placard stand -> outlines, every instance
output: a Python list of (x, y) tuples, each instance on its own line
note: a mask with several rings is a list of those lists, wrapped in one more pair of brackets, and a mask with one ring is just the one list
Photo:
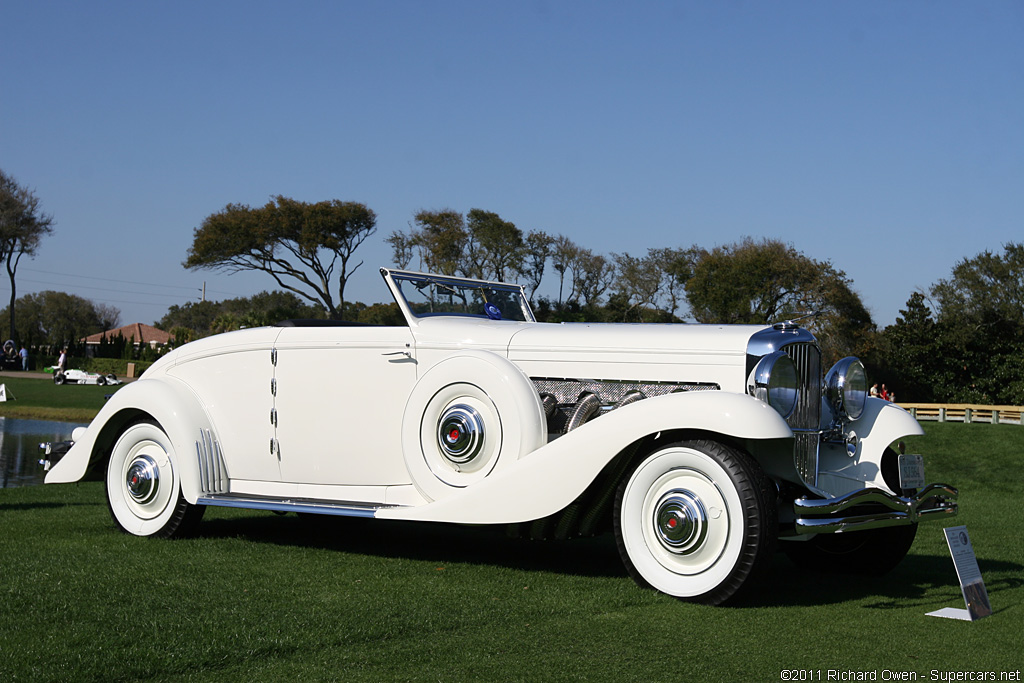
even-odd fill
[(974, 621), (993, 614), (978, 563), (965, 526), (944, 528), (946, 538), (960, 583), (962, 593), (967, 609), (961, 609), (949, 607), (928, 613), (927, 615), (961, 620)]

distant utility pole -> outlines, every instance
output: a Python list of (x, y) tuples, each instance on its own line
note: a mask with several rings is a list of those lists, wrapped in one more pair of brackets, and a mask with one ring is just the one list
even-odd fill
[(204, 280), (202, 290), (202, 297), (201, 301), (205, 303), (206, 297), (206, 283)]

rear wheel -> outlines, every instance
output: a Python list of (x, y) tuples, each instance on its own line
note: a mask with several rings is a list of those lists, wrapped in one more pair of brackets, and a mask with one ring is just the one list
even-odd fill
[(167, 434), (156, 423), (145, 421), (132, 424), (121, 435), (113, 448), (108, 465), (106, 479), (107, 502), (113, 520), (125, 532), (140, 536), (170, 537), (184, 535), (194, 529), (206, 508), (189, 504), (182, 495), (173, 447)]
[(782, 543), (782, 549), (792, 561), (802, 568), (828, 573), (853, 574), (873, 576), (881, 576), (895, 568), (908, 553), (916, 536), (918, 524), (910, 524), (902, 526), (834, 534), (818, 534), (805, 541), (787, 541)]
[(63, 372), (58, 372), (53, 375), (53, 380), (56, 385), (62, 385), (66, 382), (66, 378)]
[(752, 585), (769, 567), (777, 535), (776, 500), (759, 465), (747, 455), (718, 442), (703, 440), (675, 442), (654, 452), (639, 463), (630, 476), (621, 483), (616, 495), (614, 521), (617, 545), (626, 568), (637, 583), (683, 599), (708, 604), (721, 604)]

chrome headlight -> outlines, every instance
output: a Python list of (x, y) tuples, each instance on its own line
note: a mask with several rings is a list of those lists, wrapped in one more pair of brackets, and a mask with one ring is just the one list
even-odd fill
[(764, 401), (770, 405), (785, 418), (789, 417), (796, 406), (799, 398), (798, 377), (796, 366), (792, 359), (783, 351), (777, 351), (761, 358), (753, 372), (753, 380), (752, 393), (758, 399)]
[(860, 360), (854, 357), (847, 357), (837, 362), (827, 373), (824, 381), (826, 397), (833, 414), (837, 417), (845, 417), (851, 420), (857, 420), (863, 412), (868, 394), (868, 385), (866, 371)]

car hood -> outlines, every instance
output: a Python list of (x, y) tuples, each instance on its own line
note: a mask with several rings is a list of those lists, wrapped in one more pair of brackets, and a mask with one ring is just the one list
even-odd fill
[(751, 336), (764, 328), (760, 326), (667, 324), (539, 324), (526, 326), (514, 334), (509, 343), (508, 357), (533, 377), (561, 377), (711, 383), (724, 389), (741, 390), (746, 378), (746, 349)]

